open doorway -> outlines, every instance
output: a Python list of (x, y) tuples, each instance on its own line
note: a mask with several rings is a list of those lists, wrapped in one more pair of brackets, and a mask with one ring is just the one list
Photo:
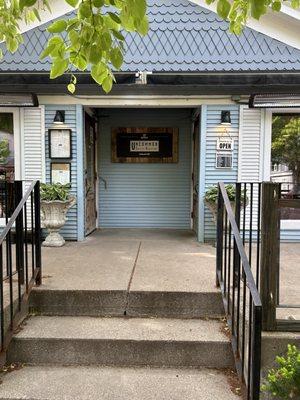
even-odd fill
[(197, 233), (198, 227), (198, 212), (199, 150), (200, 109), (188, 108), (94, 108), (85, 115), (85, 167), (86, 227), (85, 231), (87, 235), (97, 228), (147, 228), (192, 230)]

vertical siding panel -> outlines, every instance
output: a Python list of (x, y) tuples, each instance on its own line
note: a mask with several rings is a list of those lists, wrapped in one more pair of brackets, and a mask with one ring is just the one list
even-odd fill
[[(238, 143), (239, 121), (239, 106), (235, 105), (208, 105), (206, 113), (206, 142), (205, 146), (206, 152), (205, 191), (213, 185), (215, 185), (220, 181), (227, 183), (237, 182), (238, 166)], [(224, 130), (220, 124), (221, 120), (221, 110), (229, 110), (231, 113), (231, 126), (227, 128), (227, 132), (234, 140), (233, 163), (233, 169), (216, 169), (216, 153), (217, 139)], [(213, 222), (211, 213), (205, 205), (204, 216), (204, 236), (206, 241), (215, 239), (216, 235), (216, 228), (214, 222)]]
[(22, 176), (24, 180), (28, 181), (39, 180), (44, 180), (44, 157), (43, 153), (44, 147), (43, 125), (44, 119), (44, 110), (40, 107), (35, 108), (23, 108), (23, 150), (24, 160), (23, 164), (24, 168)]
[[(70, 193), (75, 196), (77, 195), (77, 142), (76, 138), (77, 134), (76, 117), (76, 106), (70, 105), (71, 106), (63, 105), (45, 105), (45, 141), (46, 163), (46, 182), (50, 183), (50, 165), (51, 161), (49, 158), (49, 149), (48, 130), (52, 125), (56, 110), (65, 110), (65, 123), (68, 127), (72, 129), (72, 149), (71, 172), (71, 189)], [(77, 212), (78, 208), (76, 204), (75, 206), (68, 211), (67, 218), (68, 219), (64, 227), (61, 231), (65, 239), (72, 240), (77, 240)]]
[[(241, 120), (240, 133), (239, 162), (238, 180), (241, 182), (260, 182), (262, 173), (263, 161), (263, 156), (262, 137), (263, 133), (262, 124), (262, 110), (258, 109), (250, 109), (246, 106), (241, 106), (240, 111)], [(254, 185), (253, 190), (253, 218), (252, 225), (255, 230), (257, 226), (258, 206), (258, 189), (257, 185)], [(246, 207), (246, 228), (249, 229), (250, 219), (250, 207)], [(250, 198), (250, 186), (248, 185), (247, 197)]]
[[(36, 180), (45, 181), (44, 171), (45, 173), (44, 141), (44, 107), (37, 107), (35, 108), (22, 108), (21, 113), (23, 124), (22, 131), (23, 133), (22, 138), (23, 156), (22, 154), (23, 162), (22, 180), (25, 180), (25, 188), (27, 189), (31, 182)], [(30, 201), (27, 205), (27, 222), (28, 228), (31, 228), (31, 208)]]
[(261, 179), (261, 174), (263, 158), (261, 153), (262, 129), (261, 122), (262, 120), (261, 109), (251, 109), (242, 106), (240, 111), (241, 115), (240, 143), (239, 154), (239, 163), (238, 180), (242, 182), (259, 182)]
[[(191, 111), (179, 109), (173, 110), (142, 109), (136, 110), (128, 109), (120, 110), (106, 110), (105, 117), (100, 118), (100, 149), (99, 176), (107, 182), (107, 189), (105, 190), (103, 180), (99, 180), (99, 210), (99, 227), (127, 227), (190, 228), (191, 190)], [(120, 126), (152, 127), (179, 127), (179, 162), (167, 164), (156, 163), (142, 164), (111, 163), (111, 128)]]

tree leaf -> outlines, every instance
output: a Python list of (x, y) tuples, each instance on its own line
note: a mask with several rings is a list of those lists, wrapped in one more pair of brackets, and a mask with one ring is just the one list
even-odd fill
[(105, 3), (104, 0), (93, 0), (93, 3), (94, 7), (99, 8), (105, 5), (103, 4)]
[(279, 12), (281, 9), (281, 3), (280, 1), (276, 1), (272, 3), (272, 10), (277, 11), (275, 12)]
[(73, 7), (77, 7), (79, 2), (79, 0), (65, 0), (65, 2), (69, 4), (69, 5)]
[(114, 13), (110, 12), (108, 12), (108, 14), (112, 20), (118, 24), (121, 24), (121, 21), (118, 15)]
[(217, 12), (220, 17), (224, 19), (225, 19), (228, 17), (231, 7), (230, 3), (226, 0), (218, 0), (217, 7)]
[(109, 74), (103, 81), (102, 86), (103, 90), (107, 93), (109, 93), (111, 91), (113, 82), (112, 79), (112, 78)]
[(79, 7), (79, 14), (81, 18), (89, 18), (92, 14), (92, 12), (90, 6), (87, 2), (83, 2)]
[(69, 64), (69, 61), (66, 59), (55, 59), (52, 65), (50, 73), (50, 79), (54, 79), (64, 74), (64, 73), (67, 69)]
[(141, 21), (137, 28), (138, 33), (140, 33), (142, 35), (146, 35), (148, 32), (149, 28), (149, 24), (147, 16), (145, 15), (143, 19)]
[(43, 59), (50, 55), (55, 48), (56, 47), (55, 44), (51, 44), (53, 45), (48, 45), (41, 54), (40, 57), (40, 59)]
[(67, 88), (68, 90), (71, 94), (75, 94), (74, 93), (76, 89), (75, 84), (73, 83), (69, 83), (71, 84), (68, 84)]
[(20, 9), (22, 10), (26, 7), (31, 7), (36, 4), (37, 0), (20, 0)]
[(119, 70), (123, 63), (123, 55), (119, 48), (117, 47), (116, 47), (111, 50), (110, 54), (112, 65), (118, 70)]
[(35, 8), (34, 7), (33, 11), (37, 19), (37, 20), (41, 22), (41, 17), (40, 19), (39, 11)]
[(124, 41), (125, 39), (125, 38), (119, 31), (113, 30), (112, 31), (113, 35), (119, 40)]
[(254, 18), (258, 20), (262, 15), (266, 13), (267, 8), (265, 2), (266, 1), (258, 0), (251, 0), (251, 16)]
[(53, 33), (60, 33), (64, 31), (67, 27), (67, 22), (64, 20), (58, 20), (60, 21), (56, 21), (50, 25), (47, 29), (48, 32)]
[(147, 7), (146, 0), (135, 0), (134, 3), (132, 10), (134, 15), (134, 17), (141, 19), (145, 16)]
[(97, 64), (92, 66), (91, 73), (92, 78), (101, 86), (104, 80), (107, 75), (107, 70), (103, 63), (99, 63)]

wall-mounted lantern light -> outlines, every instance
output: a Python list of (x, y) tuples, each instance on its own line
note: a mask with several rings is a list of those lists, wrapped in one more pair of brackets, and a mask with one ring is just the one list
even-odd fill
[(64, 124), (65, 120), (65, 111), (63, 110), (57, 110), (53, 121), (54, 124)]
[(228, 126), (232, 125), (231, 124), (231, 118), (230, 111), (221, 111), (221, 125)]

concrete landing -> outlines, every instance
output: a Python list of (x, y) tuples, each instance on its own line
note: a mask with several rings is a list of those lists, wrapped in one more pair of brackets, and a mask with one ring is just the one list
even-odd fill
[(85, 241), (76, 243), (68, 242), (63, 248), (43, 248), (44, 276), (43, 289), (100, 290), (127, 290), (129, 285), (131, 290), (138, 291), (172, 291), (193, 292), (218, 291), (215, 287), (215, 249), (211, 246), (197, 243), (194, 233), (186, 230), (120, 229), (103, 229), (92, 234)]
[(81, 243), (68, 243), (62, 248), (43, 248), (43, 286), (34, 289), (31, 299), (31, 306), (35, 312), (51, 315), (83, 315), (106, 316), (121, 316), (125, 314), (129, 316), (156, 316), (192, 318), (196, 317), (218, 317), (224, 313), (220, 292), (215, 286), (215, 248), (209, 245), (199, 245), (192, 231), (178, 230), (128, 229), (105, 229), (94, 233)]
[(65, 367), (37, 366), (39, 367), (27, 366), (19, 370), (1, 377), (4, 382), (0, 386), (0, 398), (8, 400), (125, 400), (212, 400), (240, 400), (231, 390), (227, 380), (227, 376), (221, 371), (210, 369), (193, 370), (185, 369), (114, 368), (108, 367), (77, 367), (73, 366)]

